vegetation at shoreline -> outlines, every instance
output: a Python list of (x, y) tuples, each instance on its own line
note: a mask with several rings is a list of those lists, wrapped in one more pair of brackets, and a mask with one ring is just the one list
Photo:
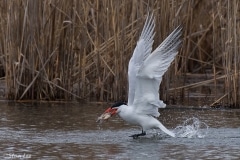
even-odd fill
[(146, 18), (148, 11), (153, 11), (156, 20), (154, 48), (159, 45), (174, 28), (180, 24), (184, 25), (183, 45), (180, 52), (164, 77), (160, 89), (161, 97), (167, 104), (205, 105), (214, 106), (220, 105), (239, 107), (240, 101), (240, 82), (239, 75), (240, 69), (239, 40), (240, 30), (239, 20), (240, 12), (238, 0), (216, 0), (208, 1), (174, 0), (170, 1), (166, 0), (161, 1), (155, 0), (64, 0), (2, 0), (0, 4), (0, 79), (5, 86), (5, 98), (11, 100), (67, 100), (108, 101), (127, 100), (127, 72), (128, 62), (132, 54)]

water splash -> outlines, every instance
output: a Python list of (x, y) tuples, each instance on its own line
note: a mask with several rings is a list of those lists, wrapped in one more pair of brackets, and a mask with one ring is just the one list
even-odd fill
[(174, 134), (175, 132), (176, 137), (187, 138), (204, 138), (207, 134), (208, 129), (208, 125), (205, 123), (200, 121), (198, 118), (194, 117), (192, 118), (190, 118), (185, 121), (184, 122), (183, 124), (178, 126), (174, 129)]

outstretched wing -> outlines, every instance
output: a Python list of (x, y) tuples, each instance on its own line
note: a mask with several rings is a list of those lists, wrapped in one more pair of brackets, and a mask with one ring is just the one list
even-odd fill
[(143, 64), (144, 60), (149, 56), (152, 50), (152, 45), (154, 41), (153, 39), (155, 34), (154, 31), (155, 26), (153, 14), (150, 15), (148, 14), (147, 18), (145, 23), (141, 34), (139, 39), (137, 43), (137, 45), (129, 62), (128, 71), (128, 80), (129, 84), (128, 89), (129, 87), (128, 96), (128, 105), (132, 105), (134, 99), (136, 87), (136, 77), (139, 69)]
[(164, 108), (166, 105), (160, 100), (159, 99), (159, 87), (162, 80), (162, 77), (167, 70), (171, 63), (174, 59), (178, 52), (178, 50), (182, 41), (181, 40), (182, 28), (179, 26), (153, 51), (153, 53), (148, 56), (141, 65), (137, 73), (137, 76), (135, 82), (136, 86), (133, 105), (134, 105), (135, 109), (135, 111), (139, 113), (140, 114), (147, 114), (158, 117), (160, 115), (158, 111), (158, 108)]

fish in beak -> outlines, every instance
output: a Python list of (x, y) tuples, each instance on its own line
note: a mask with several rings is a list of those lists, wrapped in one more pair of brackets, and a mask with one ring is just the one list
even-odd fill
[(99, 118), (98, 116), (97, 122), (101, 122), (99, 123), (103, 122), (103, 121), (108, 119), (117, 113), (117, 108), (115, 108), (109, 107)]

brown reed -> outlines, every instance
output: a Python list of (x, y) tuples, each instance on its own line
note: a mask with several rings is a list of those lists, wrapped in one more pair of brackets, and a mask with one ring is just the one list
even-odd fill
[(45, 0), (13, 0), (9, 1), (3, 0), (0, 4), (0, 69), (6, 85), (6, 98), (10, 100), (36, 99), (41, 100), (63, 100), (84, 99), (90, 101), (114, 101), (127, 99), (127, 72), (128, 62), (131, 56), (144, 23), (147, 13), (153, 11), (156, 19), (156, 32), (154, 48), (179, 24), (184, 25), (183, 45), (173, 64), (165, 75), (160, 89), (161, 97), (165, 102), (176, 104), (191, 104), (187, 99), (197, 93), (205, 98), (197, 98), (201, 105), (226, 105), (239, 106), (240, 102), (239, 55), (239, 38), (240, 33), (239, 20), (240, 11), (238, 0), (216, 0), (208, 1), (174, 0), (170, 1), (146, 0), (139, 1), (135, 0)]

